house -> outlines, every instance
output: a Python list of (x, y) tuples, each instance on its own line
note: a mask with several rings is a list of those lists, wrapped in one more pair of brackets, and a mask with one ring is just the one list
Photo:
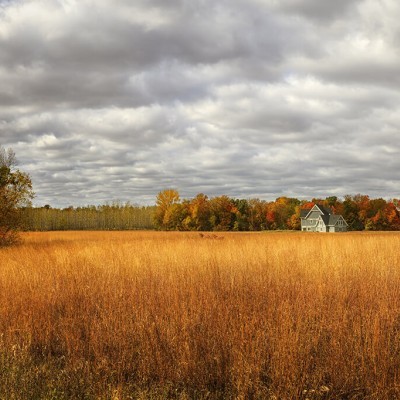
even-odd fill
[(326, 232), (342, 232), (347, 231), (348, 225), (342, 216), (333, 214), (329, 209), (321, 205), (315, 204), (311, 209), (305, 210), (301, 210), (301, 216), (300, 214), (301, 224), (301, 231)]

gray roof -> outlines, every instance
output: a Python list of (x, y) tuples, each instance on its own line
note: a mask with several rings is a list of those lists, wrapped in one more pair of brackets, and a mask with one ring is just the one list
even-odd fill
[(303, 209), (301, 210), (300, 211), (300, 216), (301, 218), (305, 218), (310, 211), (310, 209)]
[[(323, 215), (327, 215), (327, 216), (331, 215), (331, 211), (327, 208), (319, 204), (316, 204), (323, 214)], [(300, 210), (300, 216), (301, 218), (305, 218), (311, 210), (312, 209), (302, 209), (304, 210)]]
[(332, 226), (336, 224), (338, 220), (342, 218), (342, 216), (340, 215), (334, 215), (330, 214), (332, 215), (325, 215), (321, 216), (322, 220), (323, 220), (325, 225), (328, 226)]
[(322, 215), (321, 217), (323, 221), (326, 226), (330, 225), (330, 216), (328, 215)]
[(341, 217), (340, 215), (330, 215), (329, 218), (329, 225), (335, 225), (338, 220), (342, 218)]
[(316, 204), (320, 210), (325, 214), (323, 215), (328, 215), (332, 214), (331, 210), (328, 208), (319, 204)]

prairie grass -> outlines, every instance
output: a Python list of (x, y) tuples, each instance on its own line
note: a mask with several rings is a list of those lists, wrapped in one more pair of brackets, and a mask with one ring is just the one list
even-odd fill
[(164, 232), (54, 232), (25, 234), (22, 246), (0, 250), (0, 399), (319, 399), (400, 399), (400, 235), (393, 233), (308, 234), (304, 233), (231, 233), (211, 234)]

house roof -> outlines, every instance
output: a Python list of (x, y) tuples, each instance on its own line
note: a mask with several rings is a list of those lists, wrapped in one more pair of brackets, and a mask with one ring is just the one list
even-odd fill
[(332, 213), (330, 209), (326, 207), (319, 204), (316, 204), (318, 208), (322, 211), (324, 215), (331, 215)]
[(348, 224), (343, 217), (344, 216), (337, 214), (339, 215), (331, 215), (331, 217), (335, 217), (332, 221), (332, 225), (336, 224), (336, 222), (340, 219), (342, 219), (347, 226), (348, 226)]
[(341, 217), (340, 215), (330, 215), (329, 218), (329, 225), (335, 225), (338, 220), (342, 218)]
[(301, 218), (305, 218), (308, 214), (310, 211), (310, 209), (304, 209), (300, 210), (300, 216)]
[(314, 207), (317, 206), (319, 210), (324, 214), (322, 215), (327, 215), (327, 216), (331, 215), (331, 211), (327, 208), (319, 204), (315, 204), (311, 209), (306, 209), (300, 210), (300, 217), (302, 218), (306, 218), (307, 216)]
[[(323, 221), (326, 226), (334, 226), (337, 222), (337, 221), (341, 219), (344, 221), (343, 217), (340, 215), (334, 215), (330, 214), (332, 215), (321, 215), (321, 217)], [(347, 226), (347, 223), (346, 224)]]

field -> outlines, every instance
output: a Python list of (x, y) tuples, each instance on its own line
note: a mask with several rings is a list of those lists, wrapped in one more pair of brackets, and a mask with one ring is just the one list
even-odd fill
[(354, 399), (400, 399), (400, 234), (386, 233), (307, 234), (303, 233), (229, 233), (129, 232), (54, 232), (25, 234), (23, 245), (0, 250), (0, 399)]

